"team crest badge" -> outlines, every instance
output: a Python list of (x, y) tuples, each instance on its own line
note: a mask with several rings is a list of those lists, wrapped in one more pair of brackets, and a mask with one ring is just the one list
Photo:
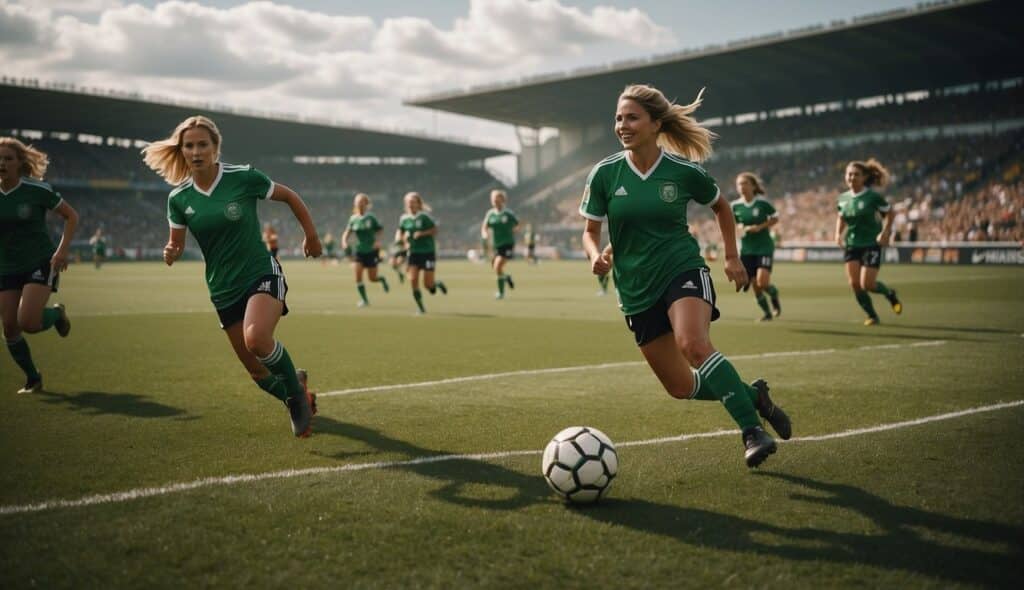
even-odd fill
[(501, 218), (501, 223), (506, 223), (508, 222), (508, 218), (507, 215), (502, 215)]
[(755, 207), (753, 210), (753, 215), (755, 216), (759, 215), (759, 208)]
[(19, 219), (30, 219), (32, 212), (32, 206), (26, 203), (18, 206), (17, 211), (17, 215)]
[(423, 224), (421, 219), (420, 221), (419, 219), (417, 220), (416, 220), (414, 225), (415, 225), (416, 228), (421, 228)]
[(864, 202), (858, 202), (857, 205), (857, 209), (859, 210), (863, 210), (865, 206)]
[(663, 183), (660, 188), (660, 197), (664, 202), (669, 203), (675, 202), (678, 198), (678, 186), (674, 183)]
[(240, 219), (243, 215), (242, 208), (238, 203), (232, 202), (226, 205), (224, 212), (226, 218), (231, 221), (236, 221)]

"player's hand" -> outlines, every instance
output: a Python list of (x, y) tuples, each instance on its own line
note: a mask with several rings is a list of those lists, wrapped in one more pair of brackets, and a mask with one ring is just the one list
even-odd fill
[(758, 233), (762, 231), (762, 227), (758, 225), (753, 225), (751, 226), (744, 226), (745, 231), (746, 235)]
[(303, 240), (303, 252), (306, 257), (316, 258), (321, 256), (322, 252), (322, 245), (318, 236), (315, 235), (311, 236), (306, 236)]
[(738, 292), (749, 283), (749, 278), (745, 269), (738, 258), (726, 258), (724, 270), (728, 280), (734, 283)]
[(57, 249), (50, 260), (51, 269), (61, 273), (68, 268), (67, 253)]
[(168, 243), (163, 250), (163, 261), (170, 267), (178, 259), (179, 259), (183, 252), (183, 245), (181, 244)]
[(843, 239), (840, 235), (835, 238), (835, 243), (841, 248), (845, 248), (845, 244)]
[(885, 232), (878, 234), (877, 239), (879, 246), (885, 247), (889, 245), (891, 237), (891, 234)]
[(593, 274), (598, 275), (604, 275), (611, 271), (611, 260), (609, 255), (603, 252), (591, 261)]

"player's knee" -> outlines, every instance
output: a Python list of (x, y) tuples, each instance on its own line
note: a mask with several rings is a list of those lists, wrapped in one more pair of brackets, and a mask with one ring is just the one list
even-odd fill
[(767, 289), (771, 281), (766, 277), (758, 277), (755, 282), (755, 286), (759, 291), (763, 291)]
[(19, 318), (17, 325), (22, 332), (32, 334), (40, 332), (42, 328), (42, 324), (40, 319)]
[(862, 286), (863, 290), (871, 291), (875, 289), (876, 285), (876, 281), (873, 279), (867, 279), (869, 280), (863, 281)]
[(676, 337), (677, 344), (683, 355), (692, 366), (700, 366), (709, 355), (713, 352), (713, 348), (708, 340), (704, 338), (695, 338), (686, 336)]
[(254, 324), (245, 327), (244, 334), (244, 343), (247, 350), (258, 357), (265, 357), (273, 352), (274, 344), (272, 335), (267, 333), (258, 326)]
[(860, 279), (848, 279), (848, 282), (851, 288), (855, 291), (859, 291), (863, 290)]

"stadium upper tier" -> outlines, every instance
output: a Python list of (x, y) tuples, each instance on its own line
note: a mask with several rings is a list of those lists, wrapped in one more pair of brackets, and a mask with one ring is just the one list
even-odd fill
[(640, 60), (443, 93), (411, 100), (408, 104), (524, 126), (563, 128), (610, 121), (614, 98), (626, 84), (649, 83), (670, 95), (688, 101), (704, 86), (708, 89), (700, 117), (721, 117), (872, 96), (942, 88), (980, 81), (1012, 78), (1024, 74), (1024, 37), (1020, 33), (1019, 3), (1014, 0), (961, 0), (925, 3), (915, 7), (818, 26)]
[(225, 148), (231, 150), (237, 159), (248, 160), (271, 156), (320, 155), (372, 157), (425, 157), (434, 162), (459, 162), (479, 160), (506, 154), (504, 150), (473, 145), (464, 142), (388, 132), (351, 126), (344, 127), (321, 123), (227, 111), (225, 107), (197, 105), (193, 106), (152, 102), (115, 93), (101, 94), (38, 86), (32, 81), (10, 80), (5, 78), (0, 81), (0, 129), (21, 129), (93, 134), (97, 136), (149, 140), (164, 138), (184, 119), (195, 114), (204, 114), (214, 119), (225, 138)]

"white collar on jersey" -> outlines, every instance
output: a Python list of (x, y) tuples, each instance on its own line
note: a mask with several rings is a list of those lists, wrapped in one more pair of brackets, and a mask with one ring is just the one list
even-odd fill
[(869, 188), (865, 186), (860, 192), (854, 193), (851, 195), (854, 197), (858, 197), (866, 193), (869, 189)]
[(664, 150), (660, 149), (658, 158), (647, 172), (646, 174), (641, 173), (637, 168), (632, 160), (631, 156), (632, 152), (628, 150), (626, 150), (625, 158), (628, 165), (635, 174), (643, 181), (647, 180), (650, 176), (658, 167), (664, 156)]
[(222, 178), (224, 167), (222, 163), (218, 162), (218, 173), (215, 179), (211, 185), (208, 191), (201, 189), (198, 184), (193, 177), (193, 186), (196, 190), (198, 192), (206, 197), (210, 197)]
[(0, 187), (0, 194), (6, 196), (12, 193), (16, 190), (22, 185), (22, 181), (19, 177), (18, 183), (9, 191), (3, 191), (2, 187), (1, 189)]

